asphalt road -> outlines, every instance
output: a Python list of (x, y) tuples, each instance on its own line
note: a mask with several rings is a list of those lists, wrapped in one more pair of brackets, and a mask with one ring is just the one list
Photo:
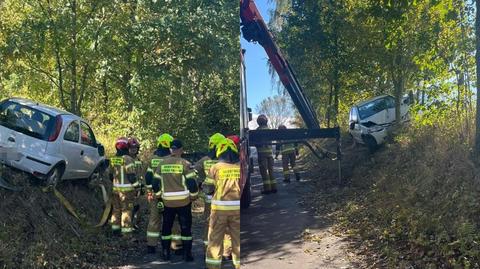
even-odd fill
[[(253, 190), (253, 201), (250, 209), (242, 210), (241, 221), (241, 238), (242, 268), (249, 269), (321, 269), (334, 269), (359, 268), (352, 260), (352, 253), (348, 251), (348, 243), (344, 236), (334, 234), (332, 230), (331, 223), (322, 216), (314, 216), (313, 211), (301, 207), (298, 203), (303, 193), (312, 191), (308, 179), (298, 182), (294, 180), (287, 184), (282, 182), (281, 161), (275, 161), (275, 174), (277, 181), (278, 194), (260, 195), (262, 187), (260, 177), (257, 166), (252, 176)], [(307, 236), (314, 240), (303, 240)]]

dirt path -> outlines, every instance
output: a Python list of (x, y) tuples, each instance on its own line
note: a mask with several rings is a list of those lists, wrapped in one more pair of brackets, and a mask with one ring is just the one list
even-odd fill
[(264, 196), (260, 194), (261, 188), (261, 181), (257, 167), (252, 177), (253, 189), (253, 202), (251, 208), (242, 211), (241, 233), (242, 267), (247, 269), (262, 268), (288, 269), (292, 268), (313, 269), (332, 269), (361, 268), (360, 259), (349, 250), (349, 244), (346, 237), (333, 231), (332, 224), (327, 217), (314, 215), (314, 211), (304, 208), (298, 203), (302, 194), (310, 191), (308, 179), (287, 184), (281, 182), (281, 161), (275, 161), (275, 170), (279, 192), (275, 194)]

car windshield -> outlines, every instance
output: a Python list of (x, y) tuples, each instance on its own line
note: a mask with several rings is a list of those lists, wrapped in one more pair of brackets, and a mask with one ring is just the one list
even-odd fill
[(8, 100), (0, 103), (0, 125), (4, 126), (8, 128), (42, 140), (48, 140), (48, 138), (53, 131), (55, 123), (55, 118), (52, 116), (30, 107), (22, 105)]
[(369, 117), (386, 109), (387, 109), (387, 103), (385, 98), (381, 98), (367, 103), (360, 106), (358, 108), (359, 115), (360, 119), (364, 119)]

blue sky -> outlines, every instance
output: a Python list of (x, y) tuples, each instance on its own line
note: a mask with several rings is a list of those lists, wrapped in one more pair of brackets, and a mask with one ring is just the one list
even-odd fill
[[(276, 83), (272, 83), (271, 76), (268, 71), (268, 67), (267, 63), (268, 59), (266, 53), (261, 45), (247, 42), (241, 37), (241, 47), (246, 50), (245, 57), (246, 70), (247, 88), (248, 93), (247, 94), (248, 106), (252, 108), (255, 111), (256, 106), (264, 99), (277, 93), (276, 87)], [(255, 2), (266, 23), (270, 20), (270, 12), (276, 5), (266, 0), (256, 0)]]

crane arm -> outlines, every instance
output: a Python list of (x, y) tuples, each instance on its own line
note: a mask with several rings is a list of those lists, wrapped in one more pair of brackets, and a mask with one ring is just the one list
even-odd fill
[(321, 128), (314, 109), (305, 95), (291, 67), (288, 62), (282, 54), (267, 26), (256, 6), (253, 0), (240, 0), (240, 6), (241, 28), (243, 36), (248, 42), (258, 42), (264, 49), (272, 65), (276, 71), (282, 83), (290, 95), (294, 103), (306, 125), (310, 129), (316, 129)]

